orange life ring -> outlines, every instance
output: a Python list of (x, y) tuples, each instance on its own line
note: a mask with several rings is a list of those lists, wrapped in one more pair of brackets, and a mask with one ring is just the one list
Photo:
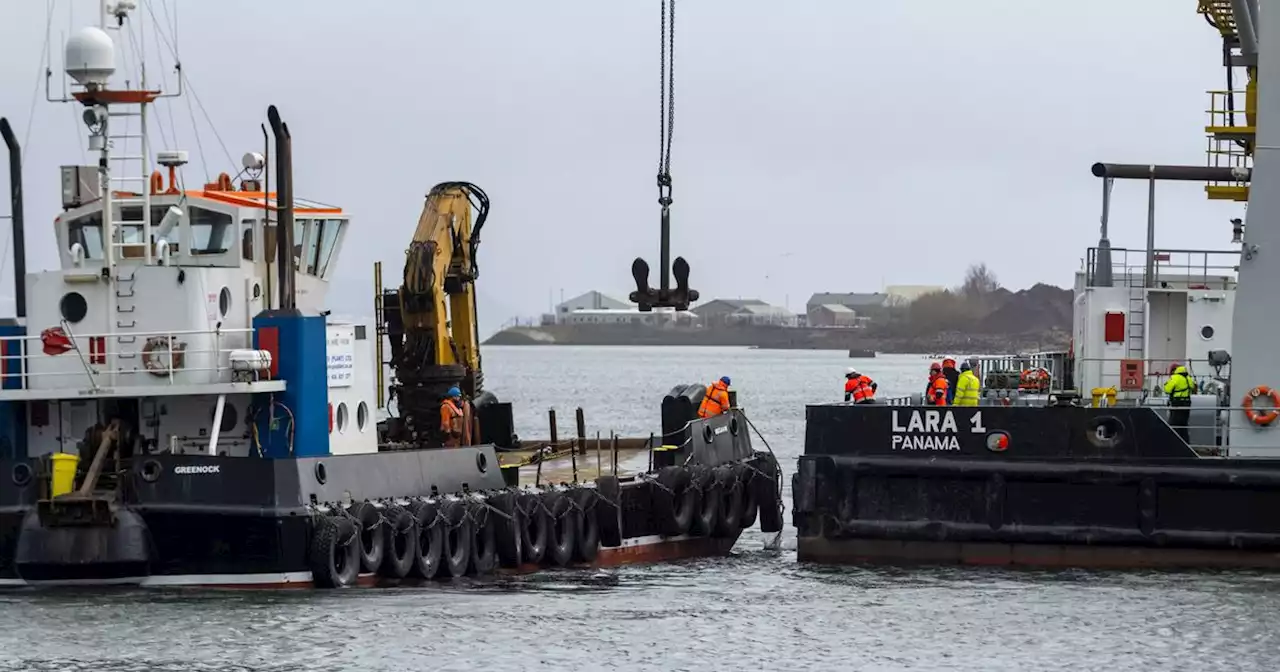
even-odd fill
[[(1261, 427), (1268, 426), (1280, 417), (1280, 393), (1264, 385), (1253, 388), (1244, 398), (1243, 407), (1246, 417), (1254, 424)], [(1266, 396), (1273, 403), (1273, 408), (1262, 410), (1253, 409), (1255, 399)]]

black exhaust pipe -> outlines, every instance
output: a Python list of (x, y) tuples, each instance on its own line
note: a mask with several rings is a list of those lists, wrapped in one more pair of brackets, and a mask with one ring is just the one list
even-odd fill
[(20, 147), (9, 123), (6, 118), (0, 118), (0, 133), (8, 149), (10, 172), (10, 191), (14, 276), (15, 310), (16, 317), (23, 319), (26, 315), (25, 276), (26, 270), (22, 182), (22, 160)]
[(291, 138), (287, 125), (282, 122), (276, 106), (272, 105), (268, 110), (268, 120), (275, 138), (276, 152), (277, 210), (277, 260), (279, 284), (278, 293), (280, 310), (295, 310), (296, 306), (294, 287), (295, 271), (292, 258), (293, 250), (294, 215), (291, 152)]

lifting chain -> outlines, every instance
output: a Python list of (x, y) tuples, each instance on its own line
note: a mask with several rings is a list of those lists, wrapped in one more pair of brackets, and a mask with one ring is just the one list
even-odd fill
[[(641, 258), (636, 258), (632, 265), (632, 274), (636, 284), (636, 291), (631, 293), (630, 300), (638, 304), (639, 311), (651, 311), (654, 307), (673, 308), (677, 310), (687, 310), (691, 302), (698, 301), (699, 293), (688, 287), (689, 265), (683, 257), (677, 257), (672, 264), (670, 257), (670, 206), (673, 201), (670, 168), (672, 133), (674, 122), (674, 46), (675, 0), (659, 0), (661, 8), (660, 57), (660, 147), (657, 180), (661, 210), (659, 288), (653, 288), (648, 285), (649, 265)], [(671, 288), (671, 277), (674, 273), (677, 287)]]
[(660, 140), (657, 182), (659, 190), (659, 202), (665, 209), (672, 204), (672, 180), (670, 172), (672, 133), (674, 121), (674, 50), (675, 0), (659, 0), (661, 5), (660, 55)]

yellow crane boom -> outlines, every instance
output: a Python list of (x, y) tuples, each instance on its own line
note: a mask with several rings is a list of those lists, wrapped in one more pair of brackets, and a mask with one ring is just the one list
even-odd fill
[(483, 391), (483, 386), (474, 283), (479, 273), (476, 258), (480, 232), (488, 216), (489, 200), (482, 188), (468, 182), (446, 182), (435, 185), (428, 193), (406, 256), (401, 287), (381, 294), (379, 323), (390, 342), (392, 356), (389, 363), (396, 377), (390, 391), (397, 404), (400, 431), (393, 432), (392, 440), (416, 441), (436, 439), (440, 401), (450, 387), (458, 386), (466, 397), (475, 397)]

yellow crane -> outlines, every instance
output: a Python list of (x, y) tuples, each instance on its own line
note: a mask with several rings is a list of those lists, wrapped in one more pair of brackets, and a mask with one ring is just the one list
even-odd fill
[[(477, 253), (480, 234), (489, 212), (489, 197), (476, 185), (466, 182), (446, 182), (435, 185), (429, 192), (406, 254), (401, 287), (393, 290), (383, 290), (380, 263), (375, 264), (375, 280), (378, 290), (375, 308), (379, 327), (378, 360), (383, 361), (382, 347), (383, 337), (389, 340), (391, 352), (390, 365), (395, 378), (391, 386), (391, 397), (396, 400), (399, 420), (389, 439), (415, 442), (436, 439), (440, 401), (450, 387), (458, 386), (464, 395), (473, 399), (483, 391), (483, 384), (474, 283), (478, 276)], [(383, 407), (383, 368), (379, 365), (378, 378), (379, 407)]]

